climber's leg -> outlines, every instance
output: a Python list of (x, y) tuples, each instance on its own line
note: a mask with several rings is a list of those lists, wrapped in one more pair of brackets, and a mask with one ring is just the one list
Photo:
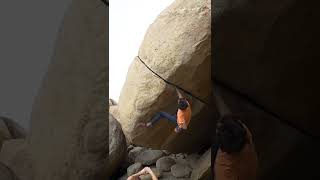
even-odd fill
[(157, 113), (153, 119), (147, 124), (150, 124), (146, 126), (151, 126), (157, 122), (161, 119), (164, 118), (170, 122), (175, 124), (176, 126), (177, 124), (177, 117), (174, 115), (169, 114), (169, 113), (164, 112), (161, 112)]
[(169, 121), (170, 122), (175, 123), (173, 124), (177, 125), (177, 119), (176, 115), (172, 115), (168, 113), (164, 112), (159, 112), (147, 123), (138, 123), (137, 126), (150, 127), (154, 124), (158, 122), (159, 120), (163, 118)]

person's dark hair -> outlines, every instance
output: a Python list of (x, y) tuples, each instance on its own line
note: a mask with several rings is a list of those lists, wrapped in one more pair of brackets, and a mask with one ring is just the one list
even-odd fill
[(184, 110), (188, 107), (188, 103), (186, 99), (182, 98), (181, 97), (178, 101), (178, 108), (182, 110)]
[(225, 116), (220, 119), (217, 126), (216, 134), (216, 138), (217, 144), (222, 151), (225, 152), (229, 153), (240, 152), (244, 146), (247, 141), (247, 134), (246, 130), (243, 125), (240, 121), (239, 117), (238, 117), (230, 115), (229, 116)]

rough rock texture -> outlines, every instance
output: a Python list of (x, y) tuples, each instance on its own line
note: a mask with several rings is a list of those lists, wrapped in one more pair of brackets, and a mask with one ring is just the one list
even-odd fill
[(164, 156), (164, 153), (160, 150), (153, 150), (150, 149), (146, 150), (142, 152), (135, 158), (135, 162), (140, 162), (144, 165), (150, 165), (155, 164), (158, 159)]
[[(222, 96), (225, 100), (226, 104), (230, 107), (231, 111), (242, 116), (244, 122), (252, 132), (255, 145), (258, 155), (261, 179), (280, 179), (288, 177), (292, 179), (300, 179), (306, 177), (306, 179), (313, 179), (313, 177), (318, 177), (317, 167), (313, 166), (297, 166), (297, 164), (310, 164), (310, 160), (315, 161), (320, 160), (320, 156), (318, 153), (320, 148), (317, 144), (317, 142), (300, 133), (293, 128), (288, 126), (280, 121), (279, 119), (267, 113), (242, 97), (227, 89), (215, 84), (215, 88), (221, 92)], [(291, 174), (295, 171), (294, 175)]]
[(212, 180), (213, 178), (211, 166), (211, 148), (204, 153), (204, 154), (198, 161), (195, 165), (195, 167), (192, 172), (191, 176), (191, 180)]
[(107, 88), (106, 83), (108, 79), (107, 62), (107, 16), (106, 7), (100, 0), (74, 0), (66, 13), (61, 27), (59, 32), (53, 57), (34, 103), (31, 116), (30, 143), (30, 152), (32, 157), (34, 170), (34, 180), (74, 180), (107, 179), (106, 171), (108, 151), (108, 127), (106, 106)]
[(8, 129), (11, 135), (12, 139), (16, 139), (25, 138), (27, 134), (24, 128), (23, 128), (17, 123), (13, 120), (5, 117), (0, 117), (0, 120), (4, 122)]
[(109, 107), (109, 112), (115, 119), (119, 121), (120, 118), (118, 109), (118, 105), (114, 105)]
[(128, 156), (129, 161), (134, 162), (137, 156), (139, 156), (142, 152), (146, 150), (146, 148), (142, 147), (134, 147), (133, 149), (129, 151)]
[(0, 162), (0, 179), (3, 180), (18, 180), (14, 173), (12, 172), (10, 168), (9, 168), (5, 165)]
[(156, 165), (157, 169), (161, 172), (165, 171), (169, 171), (171, 170), (171, 166), (175, 164), (176, 163), (174, 159), (170, 157), (166, 156), (167, 157), (163, 157), (157, 160)]
[(130, 176), (138, 172), (142, 169), (142, 165), (139, 161), (138, 163), (133, 164), (127, 168), (127, 175)]
[(12, 137), (8, 128), (5, 123), (1, 118), (0, 120), (0, 151), (2, 146), (2, 145), (4, 141), (11, 139)]
[(126, 143), (124, 135), (122, 131), (121, 126), (118, 121), (114, 119), (112, 115), (109, 115), (109, 150), (108, 169), (108, 173), (109, 175), (113, 174), (116, 169), (119, 168), (119, 167), (123, 161), (124, 161), (127, 147), (126, 148)]
[(197, 165), (197, 163), (201, 156), (197, 154), (191, 154), (187, 156), (185, 160), (186, 160), (189, 165), (194, 169)]
[[(212, 77), (229, 86), (238, 92), (243, 94), (249, 97), (268, 111), (275, 113), (282, 119), (288, 121), (294, 125), (314, 136), (320, 137), (320, 124), (318, 120), (318, 111), (320, 95), (319, 93), (320, 89), (318, 85), (319, 77), (318, 72), (320, 51), (319, 50), (319, 27), (314, 24), (319, 19), (320, 13), (317, 9), (318, 5), (316, 1), (309, 2), (289, 0), (270, 1), (266, 0), (257, 1), (253, 0), (243, 0), (241, 1), (224, 1), (230, 4), (221, 4), (227, 10), (220, 12), (219, 16), (213, 16), (213, 25), (215, 29), (215, 36), (213, 44), (215, 48)], [(213, 6), (217, 3), (222, 2), (221, 0), (213, 1)]]
[(172, 175), (178, 178), (184, 178), (189, 177), (192, 171), (192, 169), (186, 164), (176, 164), (171, 167), (171, 171)]
[[(173, 4), (163, 11), (149, 28), (145, 36), (139, 51), (139, 56), (151, 69), (164, 78), (169, 81), (176, 84), (209, 103), (211, 85), (210, 81), (211, 67), (211, 33), (210, 29), (211, 25), (211, 5), (209, 0), (200, 1), (194, 0), (185, 1), (181, 0), (176, 0)], [(152, 128), (148, 129), (135, 129), (136, 123), (149, 120), (159, 111), (165, 111), (171, 113), (175, 113), (176, 109), (177, 96), (174, 89), (152, 73), (138, 58), (135, 58), (128, 71), (127, 78), (122, 90), (119, 101), (120, 122), (129, 141), (135, 144), (153, 148), (170, 150), (171, 152), (188, 151), (196, 151), (210, 141), (207, 136), (199, 135), (210, 132), (211, 122), (209, 116), (209, 112), (200, 101), (193, 99), (193, 117), (187, 132), (177, 135), (173, 133), (174, 126), (167, 122), (160, 122)], [(195, 147), (193, 144), (199, 144)]]
[(13, 139), (5, 142), (4, 143), (0, 153), (0, 162), (1, 162), (11, 169), (14, 174), (20, 179), (18, 180), (34, 180), (34, 170), (32, 166), (32, 161), (31, 154), (28, 149), (28, 145), (25, 139)]

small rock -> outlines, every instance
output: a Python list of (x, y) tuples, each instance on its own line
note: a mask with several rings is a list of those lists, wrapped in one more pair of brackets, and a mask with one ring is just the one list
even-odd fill
[[(151, 169), (157, 178), (160, 178), (161, 176), (161, 174), (159, 170), (155, 167), (151, 167)], [(145, 174), (147, 175), (143, 175), (139, 176), (141, 180), (152, 180), (152, 178), (150, 174)]]
[(172, 175), (178, 178), (181, 178), (190, 177), (190, 176), (192, 169), (186, 164), (176, 164), (171, 167), (171, 171)]
[(177, 155), (179, 156), (176, 155), (174, 156), (172, 156), (174, 160), (175, 160), (177, 164), (188, 164), (188, 162), (186, 158), (183, 157), (185, 156)]
[(186, 160), (186, 161), (190, 166), (190, 167), (194, 169), (195, 168), (196, 168), (198, 162), (201, 156), (197, 154), (191, 154), (187, 156), (185, 160)]
[(157, 170), (158, 168), (160, 172), (164, 172), (169, 171), (171, 170), (171, 166), (172, 166), (177, 163), (175, 161), (173, 158), (166, 156), (167, 157), (163, 157), (157, 160), (156, 164)]
[(176, 158), (178, 158), (185, 159), (187, 155), (182, 153), (178, 153), (180, 154), (176, 154)]
[(142, 169), (142, 165), (139, 161), (138, 163), (133, 164), (127, 168), (127, 175), (130, 176), (138, 172)]
[(127, 149), (127, 152), (131, 151), (134, 147), (133, 145), (129, 145)]
[(169, 172), (164, 172), (159, 180), (190, 180), (190, 178), (179, 178), (175, 177)]
[(170, 152), (166, 150), (161, 150), (163, 151), (165, 155), (170, 155), (171, 153)]
[(155, 164), (158, 159), (164, 156), (164, 153), (160, 150), (146, 150), (142, 152), (135, 158), (135, 162), (140, 162), (144, 165), (150, 165)]
[(133, 149), (129, 151), (128, 156), (128, 160), (133, 163), (138, 155), (142, 153), (142, 152), (146, 150), (146, 148), (142, 147), (134, 147)]

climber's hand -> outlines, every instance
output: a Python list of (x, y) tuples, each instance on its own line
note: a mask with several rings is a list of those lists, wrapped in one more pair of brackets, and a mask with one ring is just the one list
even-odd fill
[(147, 173), (151, 173), (152, 171), (150, 167), (145, 167), (144, 169)]

